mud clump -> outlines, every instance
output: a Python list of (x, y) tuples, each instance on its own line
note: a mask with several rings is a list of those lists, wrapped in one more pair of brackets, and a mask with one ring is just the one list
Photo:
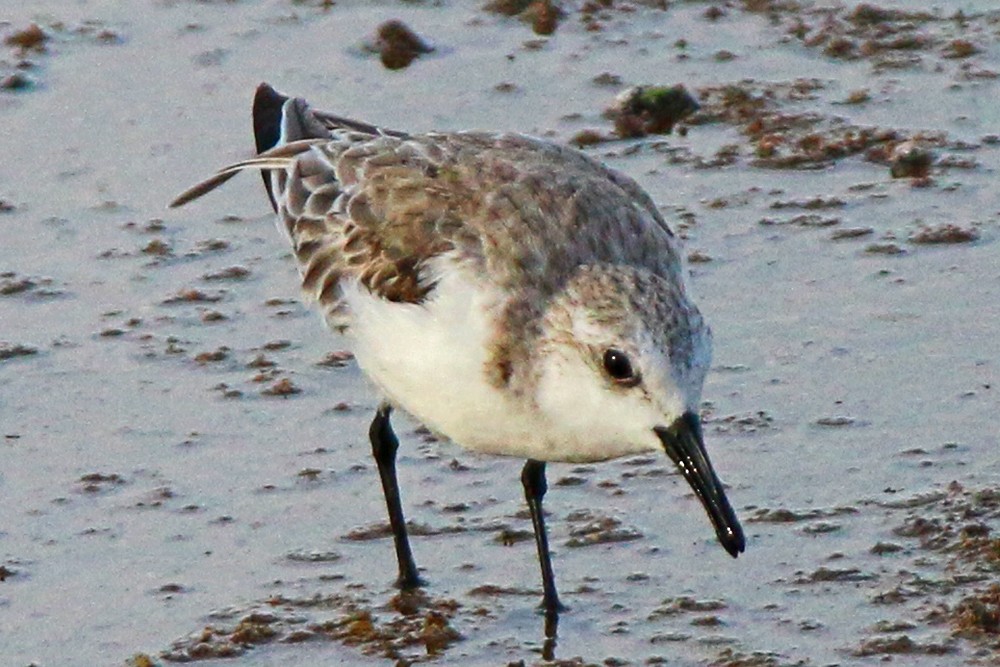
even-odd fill
[(795, 510), (783, 508), (772, 509), (764, 508), (759, 509), (748, 518), (747, 522), (772, 523), (791, 523), (811, 521), (818, 519), (859, 513), (859, 509), (849, 506), (830, 508), (813, 508), (801, 510)]
[(844, 228), (833, 231), (830, 236), (830, 240), (841, 240), (858, 238), (868, 236), (874, 234), (874, 229), (870, 227), (851, 227), (849, 228)]
[(898, 244), (890, 242), (871, 243), (865, 247), (865, 253), (873, 255), (886, 255), (890, 256), (906, 254), (906, 250), (899, 246)]
[(569, 530), (570, 537), (566, 542), (566, 546), (574, 548), (603, 544), (636, 540), (642, 538), (643, 534), (636, 528), (622, 525), (621, 521), (612, 517), (603, 516), (597, 516), (586, 510), (571, 513), (566, 519), (574, 525)]
[(222, 295), (217, 293), (211, 295), (197, 289), (183, 289), (175, 295), (167, 298), (161, 301), (161, 305), (172, 305), (184, 303), (214, 303), (222, 300)]
[(806, 228), (813, 228), (834, 226), (840, 224), (841, 219), (836, 217), (827, 217), (814, 214), (801, 214), (785, 220), (779, 220), (771, 218), (762, 218), (758, 223), (764, 226), (780, 226), (785, 225), (796, 226)]
[(925, 227), (912, 234), (908, 239), (914, 244), (940, 244), (969, 243), (978, 240), (980, 233), (973, 227), (962, 227), (949, 223), (943, 225), (931, 227)]
[(328, 368), (342, 368), (347, 366), (354, 359), (354, 355), (350, 351), (344, 350), (333, 351), (324, 356), (324, 358), (316, 363), (317, 366)]
[(576, 133), (569, 141), (570, 144), (578, 148), (584, 148), (602, 143), (609, 139), (597, 130), (589, 129), (585, 129)]
[(539, 35), (545, 36), (553, 34), (566, 14), (559, 4), (550, 0), (492, 0), (484, 5), (483, 10), (504, 16), (512, 17), (516, 16), (532, 26), (532, 31)]
[(706, 415), (703, 420), (710, 425), (714, 432), (721, 433), (752, 433), (771, 428), (774, 418), (765, 411), (757, 411), (756, 413), (727, 415), (720, 417), (713, 415)]
[(688, 254), (687, 261), (692, 264), (705, 263), (713, 262), (713, 257), (702, 251), (695, 250)]
[(449, 625), (447, 617), (437, 612), (431, 611), (424, 616), (419, 637), (429, 655), (437, 655), (462, 638), (460, 633)]
[(980, 53), (981, 49), (970, 41), (963, 39), (954, 39), (946, 45), (942, 54), (944, 58), (955, 59), (964, 59)]
[(34, 356), (38, 354), (37, 348), (28, 345), (20, 344), (12, 344), (4, 342), (0, 342), (0, 361), (4, 361), (20, 357)]
[(727, 648), (720, 652), (716, 659), (711, 663), (712, 667), (783, 667), (789, 664), (782, 661), (775, 655), (769, 652), (755, 651), (751, 653), (746, 653)]
[(142, 247), (141, 252), (144, 254), (160, 257), (166, 257), (172, 255), (172, 249), (169, 243), (160, 239), (153, 239), (144, 246)]
[(679, 597), (665, 599), (662, 604), (650, 613), (648, 620), (653, 621), (660, 618), (692, 613), (703, 613), (723, 610), (728, 607), (724, 601), (716, 599), (699, 599), (689, 596), (681, 596)]
[(918, 643), (907, 635), (899, 635), (894, 637), (869, 639), (863, 642), (855, 652), (856, 656), (860, 657), (880, 655), (904, 655), (909, 654), (942, 655), (954, 652), (954, 647), (939, 643)]
[(86, 494), (92, 494), (103, 493), (126, 484), (125, 478), (117, 473), (103, 473), (96, 472), (84, 474), (78, 480), (79, 486), (79, 491)]
[(859, 4), (846, 18), (852, 23), (863, 26), (871, 26), (890, 21), (896, 21), (905, 18), (903, 12), (881, 8), (867, 4)]
[(388, 608), (398, 615), (383, 622), (370, 609), (362, 609), (334, 623), (315, 627), (316, 631), (322, 629), (331, 639), (338, 639), (347, 645), (359, 646), (366, 655), (378, 655), (397, 660), (413, 660), (416, 656), (406, 657), (407, 649), (419, 648), (428, 656), (438, 655), (464, 637), (450, 623), (460, 605), (453, 600), (434, 600), (421, 591), (400, 593), (389, 601)]
[(49, 35), (36, 23), (32, 23), (28, 27), (14, 32), (4, 38), (4, 45), (18, 49), (23, 53), (31, 50), (42, 54), (46, 49), (45, 45), (50, 39)]
[(15, 272), (2, 272), (0, 276), (0, 296), (51, 296), (58, 293), (51, 289), (52, 279), (37, 277), (18, 276)]
[(215, 350), (203, 352), (198, 354), (194, 357), (194, 361), (200, 365), (205, 365), (211, 363), (215, 363), (223, 361), (227, 359), (231, 350), (225, 346), (221, 346)]
[(240, 644), (264, 644), (274, 639), (278, 633), (272, 626), (277, 618), (270, 614), (251, 614), (240, 621), (229, 637), (232, 642)]
[(789, 31), (807, 47), (821, 49), (824, 55), (831, 58), (852, 60), (869, 59), (875, 69), (915, 67), (921, 62), (919, 52), (928, 50), (941, 39), (939, 35), (919, 30), (940, 18), (925, 12), (909, 12), (893, 9), (885, 9), (867, 4), (860, 4), (852, 10), (842, 9), (811, 25), (803, 18), (799, 18)]
[(0, 90), (19, 91), (30, 89), (35, 85), (33, 80), (26, 75), (20, 72), (15, 72), (0, 79)]
[(622, 138), (635, 138), (653, 134), (670, 134), (678, 123), (698, 110), (701, 107), (682, 84), (670, 86), (637, 86), (627, 89), (617, 96), (613, 105), (604, 114), (613, 120), (616, 134)]
[(896, 146), (892, 151), (890, 159), (890, 173), (893, 178), (924, 178), (928, 176), (935, 157), (932, 152), (918, 142), (910, 141), (905, 141)]
[(288, 378), (282, 378), (260, 392), (263, 396), (280, 397), (288, 397), (302, 392), (302, 390), (298, 387)]
[[(963, 590), (963, 586), (979, 582), (994, 580), (1000, 570), (1000, 540), (993, 535), (1000, 517), (1000, 489), (989, 487), (970, 491), (957, 482), (952, 482), (944, 492), (923, 496), (930, 500), (912, 506), (904, 504), (910, 511), (902, 523), (893, 529), (893, 534), (916, 542), (916, 546), (930, 557), (941, 558), (950, 576), (939, 580), (915, 577), (873, 601), (877, 603), (898, 602), (912, 597), (925, 598), (930, 592), (939, 600), (935, 607), (923, 617), (928, 624), (949, 627), (952, 640), (943, 644), (918, 644), (903, 634), (885, 645), (872, 640), (861, 644), (859, 654), (870, 655), (908, 652), (933, 654), (937, 651), (950, 652), (959, 648), (954, 639), (963, 639), (978, 648), (979, 654), (995, 660), (1000, 653), (1000, 584), (990, 583), (984, 588)], [(955, 595), (958, 599), (952, 602), (941, 597)]]
[(893, 543), (880, 541), (878, 542), (870, 548), (869, 552), (875, 555), (883, 555), (901, 552), (905, 549), (900, 545)]
[(774, 201), (769, 208), (777, 210), (791, 208), (810, 210), (820, 210), (836, 208), (842, 208), (847, 205), (846, 201), (838, 197), (829, 197), (817, 196), (812, 198), (795, 200), (782, 200)]
[(554, 33), (560, 21), (565, 14), (559, 6), (550, 0), (540, 0), (530, 4), (521, 15), (522, 19), (531, 24), (533, 32), (539, 35), (550, 35)]
[(811, 573), (807, 574), (800, 572), (796, 578), (794, 583), (801, 584), (824, 583), (839, 582), (856, 582), (872, 580), (877, 578), (875, 574), (865, 573), (856, 568), (832, 568), (820, 567)]
[(187, 638), (174, 643), (172, 649), (161, 654), (164, 659), (173, 662), (189, 662), (193, 660), (235, 657), (242, 655), (251, 647), (273, 641), (279, 636), (281, 624), (280, 616), (267, 612), (252, 612), (241, 619), (232, 627), (209, 626)]
[(529, 6), (533, 4), (534, 0), (492, 0), (484, 5), (483, 9), (490, 12), (510, 17), (519, 15), (526, 10)]
[(240, 613), (240, 617), (229, 620), (224, 618), (178, 641), (160, 655), (164, 661), (177, 662), (241, 656), (258, 646), (276, 643), (294, 643), (306, 641), (330, 641), (357, 648), (362, 654), (387, 658), (406, 665), (439, 655), (464, 638), (451, 622), (461, 606), (452, 599), (433, 599), (420, 591), (402, 593), (392, 598), (384, 608), (373, 607), (368, 600), (342, 594), (296, 598), (277, 596), (268, 600), (264, 606)]
[(534, 535), (532, 531), (513, 529), (506, 527), (499, 530), (494, 539), (494, 541), (505, 546), (511, 546), (520, 542), (526, 542), (533, 539)]
[(973, 595), (967, 596), (960, 601), (950, 615), (950, 620), (956, 636), (973, 639), (989, 637), (995, 640), (1000, 638), (1000, 584), (993, 584), (988, 588)]
[[(691, 126), (722, 124), (735, 126), (746, 139), (752, 150), (751, 166), (770, 169), (820, 169), (850, 156), (863, 154), (868, 161), (888, 165), (893, 164), (893, 150), (910, 141), (922, 147), (945, 145), (945, 137), (941, 134), (920, 134), (909, 138), (903, 131), (887, 128), (858, 126), (812, 111), (791, 111), (788, 106), (819, 98), (827, 83), (817, 79), (802, 78), (786, 82), (766, 82), (749, 79), (734, 83), (700, 87), (697, 92), (699, 108), (685, 123)], [(902, 161), (915, 160), (917, 165), (903, 169), (902, 174), (919, 175), (921, 157), (916, 154), (897, 155)]]
[(364, 46), (365, 50), (379, 54), (382, 63), (387, 69), (394, 70), (406, 68), (419, 56), (433, 52), (434, 48), (402, 21), (395, 19), (384, 22), (378, 26), (374, 40)]
[(339, 639), (347, 645), (359, 646), (367, 655), (380, 655), (392, 659), (402, 659), (405, 648), (421, 647), (428, 656), (438, 655), (464, 637), (450, 625), (450, 620), (458, 606), (454, 601), (432, 602), (423, 593), (402, 593), (391, 601), (389, 606), (401, 615), (382, 624), (369, 610), (362, 610), (338, 624), (326, 627), (332, 638)]
[(208, 281), (236, 281), (245, 280), (250, 274), (250, 270), (240, 266), (231, 266), (219, 271), (208, 273), (202, 276), (202, 279)]

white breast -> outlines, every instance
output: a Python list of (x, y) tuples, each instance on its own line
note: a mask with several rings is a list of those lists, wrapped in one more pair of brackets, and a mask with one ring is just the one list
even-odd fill
[(433, 271), (438, 277), (436, 286), (427, 300), (420, 304), (390, 302), (376, 297), (355, 282), (345, 284), (345, 297), (351, 313), (350, 334), (354, 340), (354, 352), (361, 368), (380, 388), (393, 404), (405, 410), (429, 428), (474, 451), (530, 458), (548, 459), (538, 414), (523, 400), (489, 383), (485, 372), (493, 328), (489, 314), (500, 301), (497, 294), (470, 279), (467, 272), (457, 268), (446, 256), (438, 259)]

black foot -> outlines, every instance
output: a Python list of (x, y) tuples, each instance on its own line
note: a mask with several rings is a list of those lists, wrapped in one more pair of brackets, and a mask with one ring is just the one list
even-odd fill
[(550, 604), (544, 600), (538, 605), (539, 612), (543, 614), (547, 617), (553, 616), (557, 619), (560, 614), (569, 610), (570, 608), (557, 599), (554, 604)]
[(415, 573), (409, 573), (406, 575), (400, 575), (395, 581), (394, 586), (404, 592), (413, 591), (425, 587), (429, 584), (426, 580)]

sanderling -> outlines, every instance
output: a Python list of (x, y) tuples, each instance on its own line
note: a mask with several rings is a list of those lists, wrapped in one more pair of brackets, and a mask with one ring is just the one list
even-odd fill
[(391, 406), (400, 406), (430, 429), (473, 451), (526, 458), (521, 479), (534, 528), (547, 618), (556, 618), (561, 607), (555, 586), (542, 509), (546, 461), (593, 462), (646, 452), (666, 452), (703, 503), (723, 547), (735, 558), (746, 547), (743, 531), (705, 450), (698, 409), (711, 352), (711, 332), (685, 291), (679, 244), (649, 196), (631, 179), (576, 150), (515, 133), (449, 132), (410, 135), (312, 110), (303, 99), (289, 99), (262, 83), (254, 100), (253, 121), (259, 156), (230, 165), (179, 196), (170, 206), (180, 206), (205, 194), (243, 170), (261, 170), (280, 227), (292, 242), (305, 293), (317, 303), (330, 327), (348, 335), (359, 366), (386, 396), (369, 429), (395, 542), (400, 588), (422, 586), (409, 544), (394, 468), (398, 443), (390, 423)]

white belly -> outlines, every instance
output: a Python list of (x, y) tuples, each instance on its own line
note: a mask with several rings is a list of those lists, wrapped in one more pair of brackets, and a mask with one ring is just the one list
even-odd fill
[(380, 388), (393, 404), (405, 410), (429, 428), (470, 450), (529, 458), (549, 459), (551, 455), (542, 438), (538, 415), (528, 403), (489, 383), (485, 373), (492, 330), (489, 311), (497, 305), (496, 294), (485, 293), (456, 270), (441, 272), (441, 278), (428, 300), (421, 304), (394, 303), (377, 298), (357, 284), (345, 285), (345, 294), (351, 313), (350, 335), (354, 340), (354, 352), (361, 368)]

